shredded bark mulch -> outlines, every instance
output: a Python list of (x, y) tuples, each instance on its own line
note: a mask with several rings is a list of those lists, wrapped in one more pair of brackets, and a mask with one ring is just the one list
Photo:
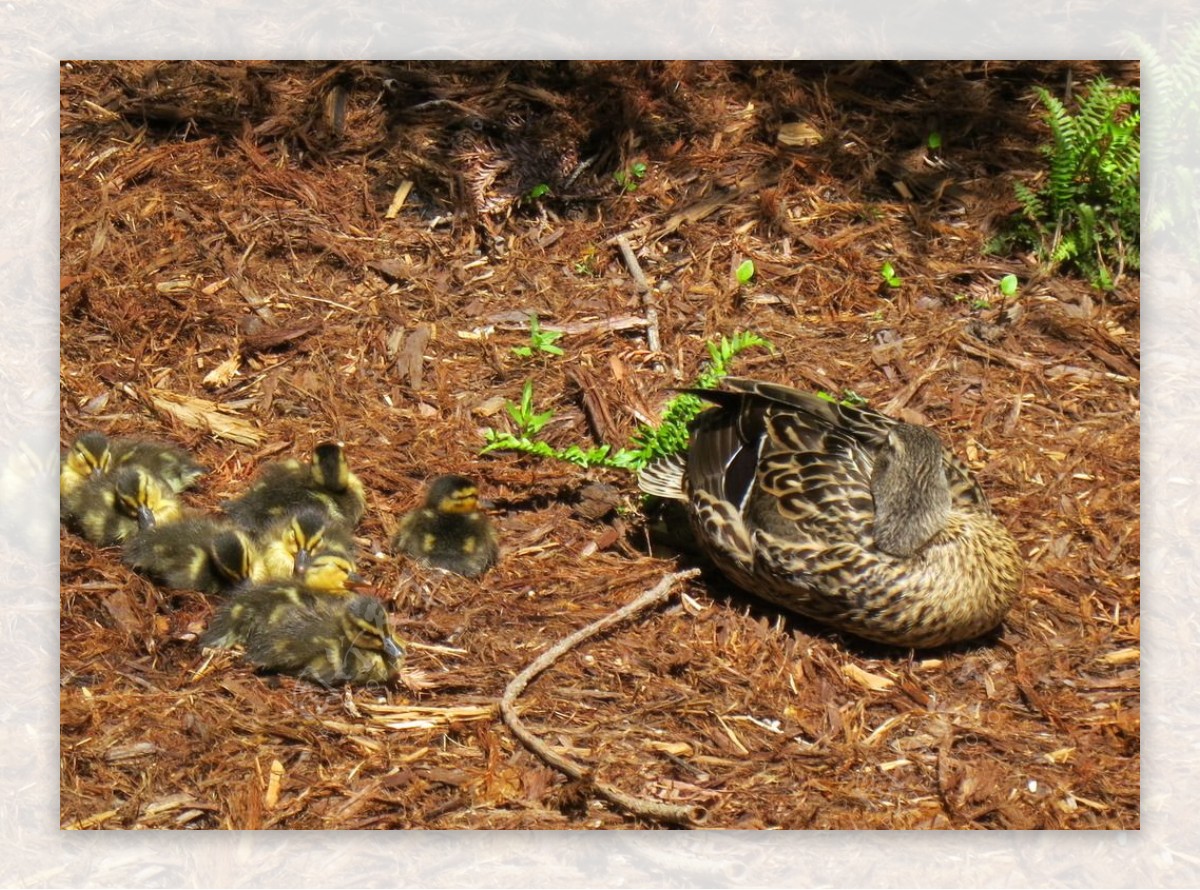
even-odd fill
[[(338, 438), (370, 494), (359, 536), (361, 561), (409, 654), (395, 686), (330, 690), (290, 677), (260, 676), (233, 652), (204, 653), (196, 642), (217, 604), (202, 594), (164, 590), (123, 567), (118, 548), (97, 549), (64, 530), (61, 539), (61, 825), (66, 828), (633, 828), (685, 824), (735, 828), (1137, 828), (1139, 824), (1139, 279), (1126, 273), (1111, 293), (984, 248), (1016, 205), (1011, 184), (1039, 176), (1046, 136), (1031, 88), (1084, 84), (1098, 74), (1136, 85), (1136, 63), (460, 62), (456, 63), (68, 62), (61, 67), (61, 433), (64, 446), (82, 429), (169, 440), (189, 448), (210, 470), (188, 505), (207, 510), (241, 491), (260, 465)], [(621, 446), (703, 367), (708, 341), (746, 329), (776, 346), (742, 354), (736, 372), (865, 399), (874, 407), (933, 428), (973, 469), (1028, 561), (1023, 593), (999, 632), (967, 645), (916, 654), (863, 643), (754, 600), (710, 572), (680, 579), (651, 605), (562, 653), (510, 704), (513, 714), (572, 774), (549, 764), (514, 736), (498, 707), (510, 681), (557, 642), (629, 604), (696, 560), (652, 551), (633, 476), (506, 452), (480, 456), (484, 429), (512, 430), (506, 407), (531, 379), (536, 410), (554, 413), (539, 435), (553, 446)], [(505, 546), (497, 569), (470, 581), (388, 556), (388, 537), (431, 477), (450, 472), (477, 477)], [(520, 357), (534, 312), (565, 353)], [(1016, 296), (1002, 297), (996, 282), (1010, 271), (1022, 282)], [(757, 274), (740, 285), (734, 271), (749, 258)], [(887, 262), (902, 282), (890, 288), (880, 274)]]

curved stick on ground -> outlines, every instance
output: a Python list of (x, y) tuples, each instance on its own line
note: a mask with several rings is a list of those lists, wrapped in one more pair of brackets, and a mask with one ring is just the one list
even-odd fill
[(519, 740), (548, 764), (574, 779), (586, 781), (603, 797), (636, 815), (676, 823), (700, 823), (707, 817), (707, 811), (702, 806), (680, 806), (630, 795), (594, 779), (590, 770), (554, 752), (527, 728), (516, 714), (515, 702), (530, 682), (572, 648), (642, 610), (664, 601), (669, 595), (674, 584), (699, 575), (699, 569), (691, 569), (665, 576), (654, 588), (618, 610), (564, 638), (532, 662), (508, 684), (499, 705), (502, 718)]

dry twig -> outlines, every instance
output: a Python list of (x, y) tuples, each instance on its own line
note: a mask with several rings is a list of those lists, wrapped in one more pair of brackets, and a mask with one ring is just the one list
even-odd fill
[(656, 353), (661, 352), (661, 343), (658, 324), (658, 313), (652, 302), (652, 290), (642, 270), (635, 254), (625, 235), (621, 235), (616, 238), (616, 242), (641, 294), (646, 316), (647, 336), (647, 345), (651, 352)]
[(500, 702), (500, 711), (505, 722), (522, 743), (546, 762), (574, 779), (588, 781), (600, 795), (636, 815), (677, 823), (701, 823), (707, 815), (705, 808), (698, 806), (680, 806), (630, 795), (595, 779), (588, 770), (571, 760), (555, 753), (526, 727), (516, 714), (515, 702), (531, 681), (575, 646), (633, 615), (666, 599), (675, 583), (697, 576), (699, 569), (691, 569), (665, 576), (655, 587), (616, 611), (564, 638), (532, 662), (509, 683)]

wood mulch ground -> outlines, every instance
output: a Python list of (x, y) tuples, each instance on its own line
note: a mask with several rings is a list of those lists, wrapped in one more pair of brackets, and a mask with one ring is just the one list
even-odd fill
[[(918, 654), (867, 645), (757, 602), (710, 574), (686, 581), (668, 601), (571, 650), (532, 683), (516, 704), (530, 730), (601, 783), (639, 797), (705, 809), (707, 828), (1137, 828), (1139, 824), (1139, 279), (1127, 275), (1106, 295), (1069, 276), (1042, 277), (1028, 257), (989, 257), (984, 245), (1015, 206), (1011, 183), (1036, 176), (1046, 135), (1031, 88), (1077, 86), (1099, 73), (1136, 85), (1135, 63), (287, 63), (69, 62), (61, 67), (61, 433), (63, 445), (84, 428), (172, 440), (192, 449), (211, 471), (189, 503), (205, 509), (240, 491), (261, 464), (340, 438), (371, 495), (360, 533), (362, 561), (409, 653), (396, 687), (329, 691), (294, 678), (260, 676), (229, 652), (206, 658), (195, 640), (215, 609), (204, 595), (162, 590), (64, 529), (61, 539), (61, 823), (73, 828), (639, 828), (663, 824), (634, 816), (530, 753), (499, 719), (496, 705), (510, 679), (558, 640), (630, 602), (689, 560), (650, 555), (633, 477), (505, 452), (479, 456), (485, 428), (511, 429), (505, 406), (532, 379), (537, 409), (555, 413), (541, 435), (553, 445), (622, 444), (702, 367), (706, 340), (745, 329), (767, 336), (777, 349), (744, 353), (737, 372), (843, 394), (932, 427), (971, 465), (1029, 562), (1023, 595), (998, 633), (969, 645)], [(500, 567), (476, 581), (415, 569), (384, 552), (398, 515), (418, 502), (424, 482), (445, 471), (477, 476), (505, 542)], [(564, 356), (518, 357), (531, 313), (563, 334)], [(643, 296), (616, 243), (630, 243), (653, 292)], [(1001, 298), (996, 282), (1011, 271), (1022, 280), (1016, 297)], [(742, 287), (733, 272), (747, 258), (758, 274)], [(879, 275), (888, 261), (903, 281), (890, 289)]]

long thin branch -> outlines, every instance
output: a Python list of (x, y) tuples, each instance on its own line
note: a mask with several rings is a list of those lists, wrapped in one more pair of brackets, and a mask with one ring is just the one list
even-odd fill
[(520, 741), (547, 763), (574, 779), (586, 781), (603, 797), (636, 815), (677, 823), (700, 823), (707, 817), (706, 808), (699, 806), (679, 806), (627, 794), (605, 783), (595, 780), (590, 770), (554, 752), (525, 726), (516, 713), (515, 702), (532, 680), (580, 643), (639, 612), (663, 601), (668, 597), (674, 584), (699, 575), (699, 569), (691, 569), (665, 576), (656, 586), (625, 606), (562, 639), (527, 666), (507, 686), (499, 705), (502, 718)]

